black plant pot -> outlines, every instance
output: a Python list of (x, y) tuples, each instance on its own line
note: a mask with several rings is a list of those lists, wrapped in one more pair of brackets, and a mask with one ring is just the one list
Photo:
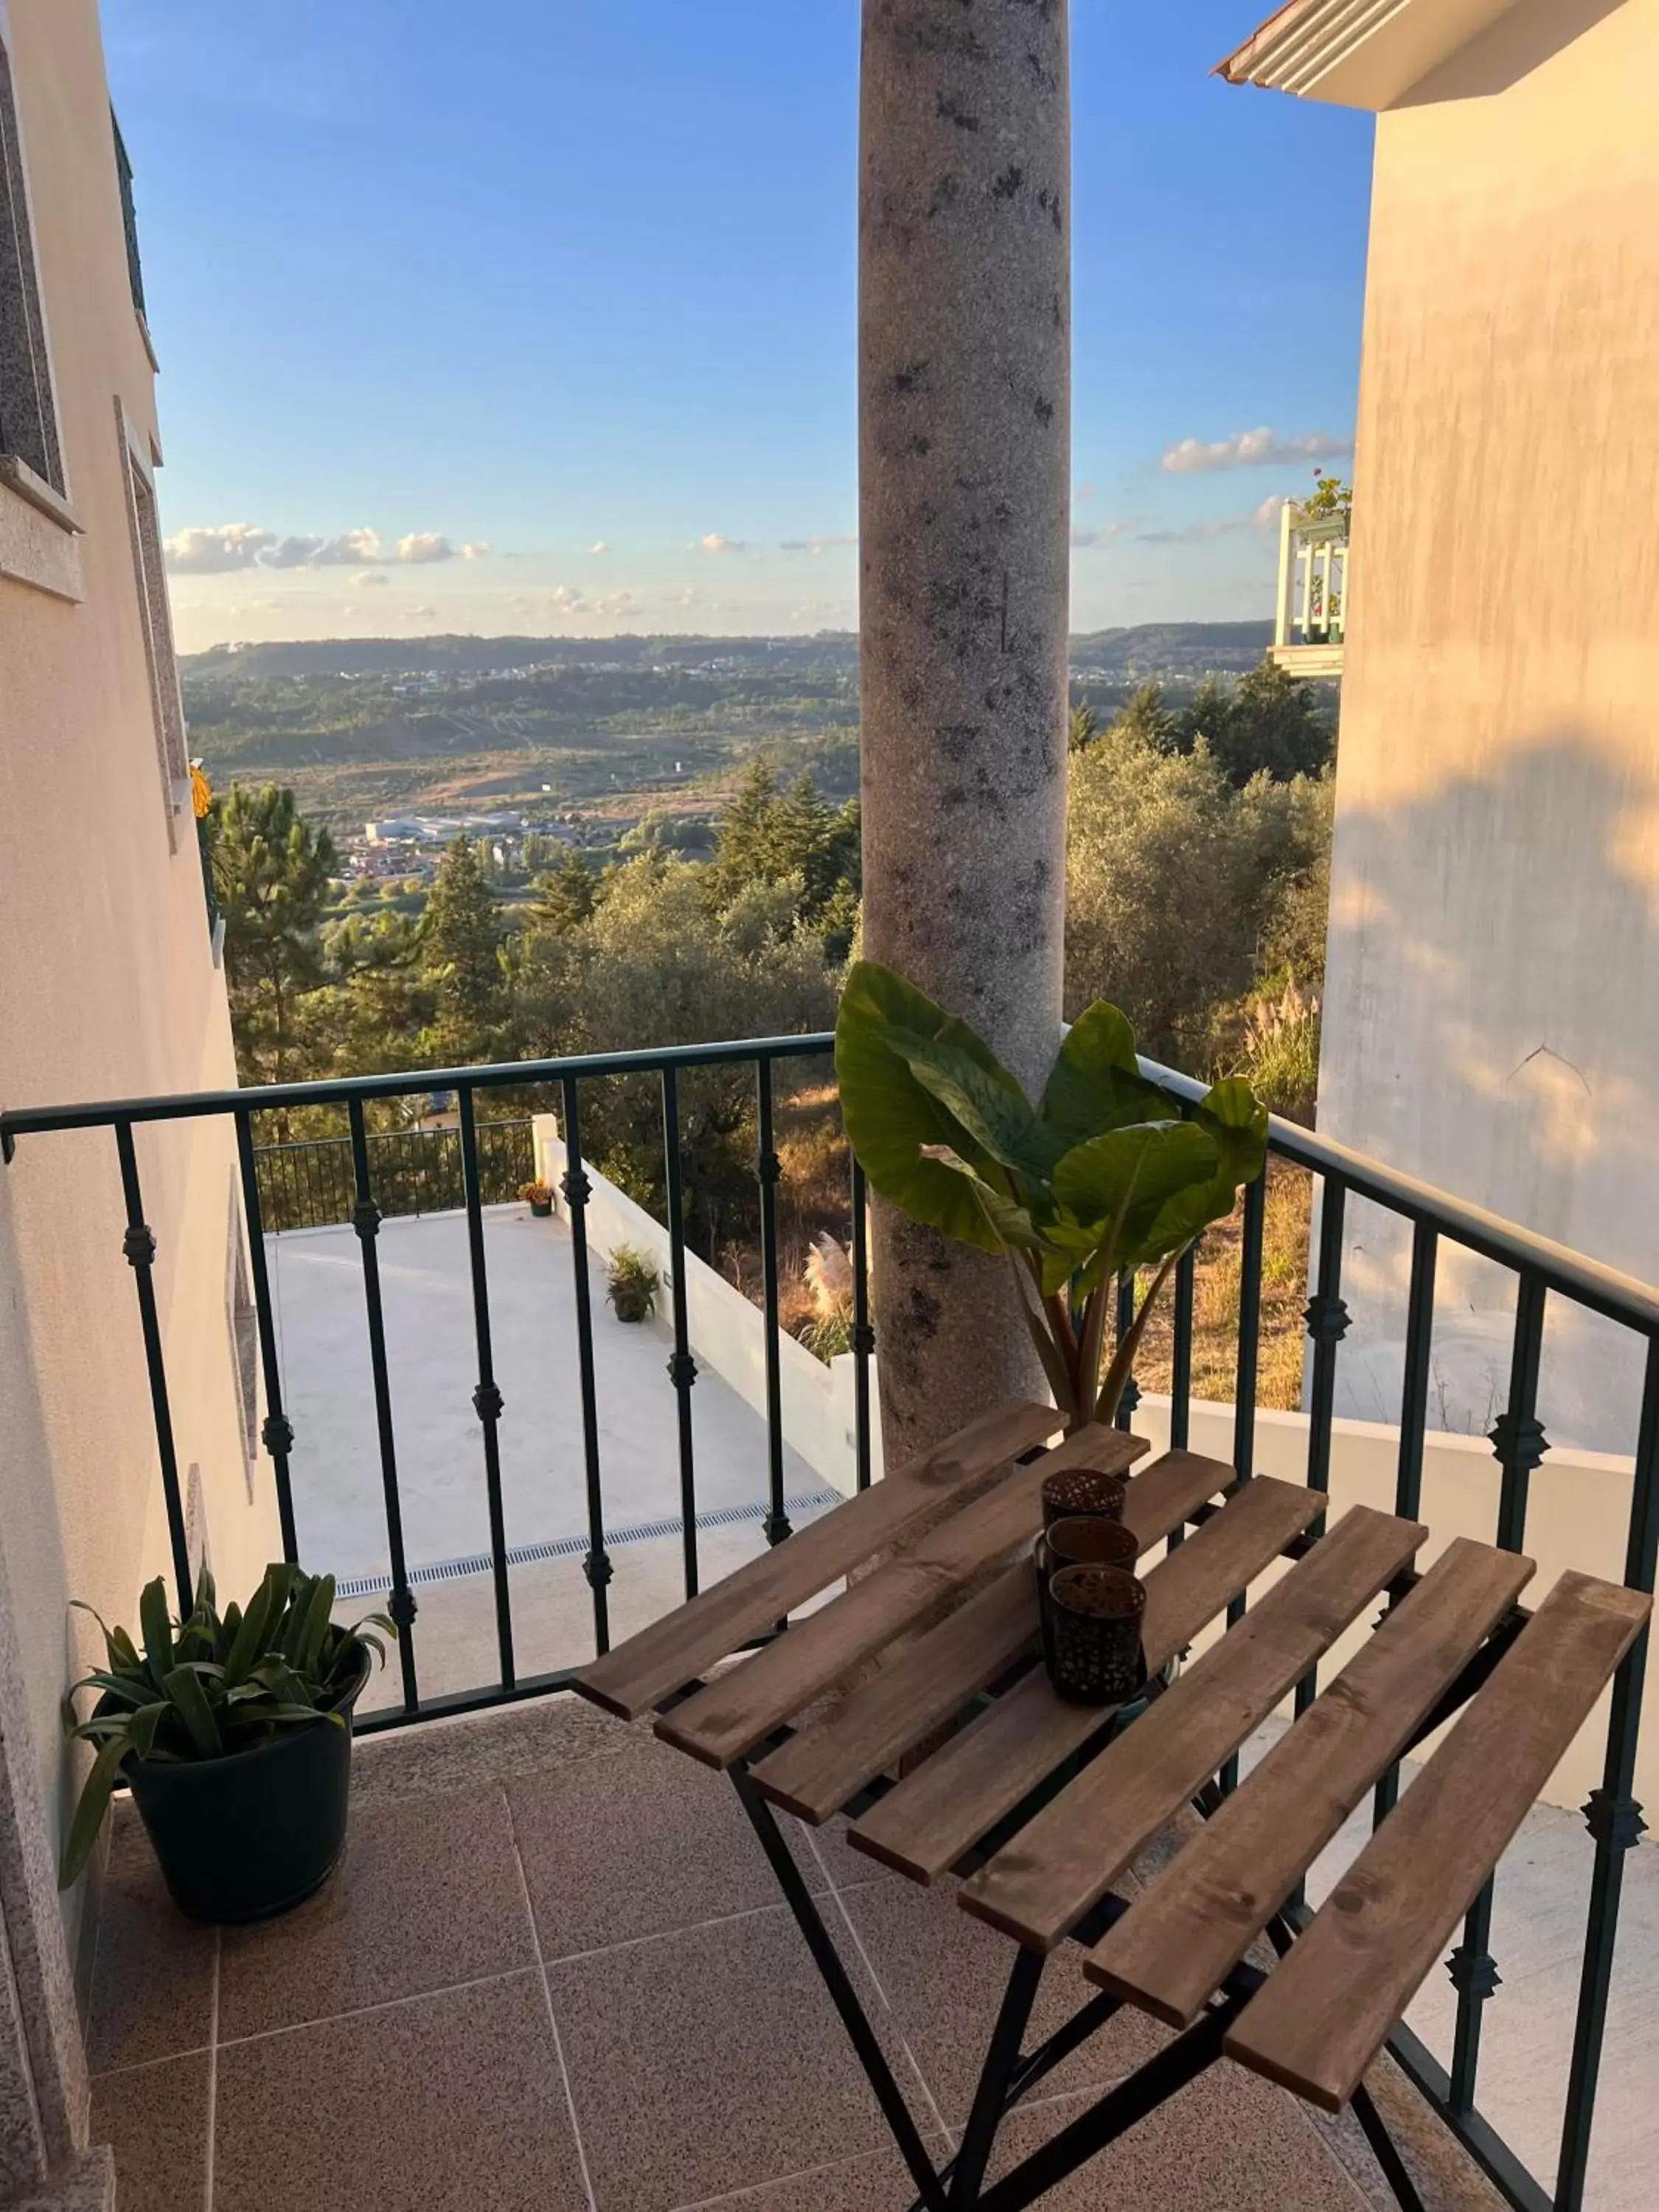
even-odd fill
[(553, 1203), (550, 1198), (545, 1200), (532, 1200), (529, 1202), (531, 1214), (536, 1218), (550, 1218), (553, 1208)]
[(357, 1675), (335, 1706), (343, 1725), (327, 1719), (281, 1731), (243, 1753), (198, 1762), (130, 1760), (123, 1769), (173, 1900), (187, 1916), (210, 1923), (241, 1923), (281, 1914), (313, 1893), (327, 1878), (341, 1853), (347, 1829), (351, 1747), (350, 1714), (367, 1681), (371, 1656), (365, 1646)]

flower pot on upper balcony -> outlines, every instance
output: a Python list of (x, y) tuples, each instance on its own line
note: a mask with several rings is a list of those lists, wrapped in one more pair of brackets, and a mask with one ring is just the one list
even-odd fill
[(537, 1218), (548, 1218), (551, 1216), (554, 1206), (554, 1194), (550, 1186), (540, 1179), (520, 1185), (518, 1194), (520, 1200), (527, 1203), (532, 1215)]
[[(346, 1836), (353, 1709), (367, 1682), (373, 1655), (385, 1652), (366, 1622), (350, 1629), (333, 1622), (334, 1580), (273, 1565), (247, 1608), (217, 1613), (211, 1577), (204, 1570), (192, 1612), (182, 1621), (169, 1620), (162, 1582), (149, 1584), (141, 1599), (142, 1651), (125, 1630), (104, 1630), (108, 1662), (76, 1686), (101, 1693), (88, 1720), (68, 1714), (71, 1732), (97, 1748), (64, 1847), (59, 1883), (72, 1883), (90, 1854), (115, 1786), (128, 1784), (174, 1902), (190, 1917), (217, 1924), (253, 1921), (287, 1911), (320, 1887), (337, 1860)], [(390, 1621), (376, 1614), (372, 1625), (396, 1634)]]

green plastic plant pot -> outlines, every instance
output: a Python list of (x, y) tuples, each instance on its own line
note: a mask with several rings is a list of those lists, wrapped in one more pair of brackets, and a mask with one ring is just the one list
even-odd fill
[(192, 1762), (129, 1760), (124, 1771), (170, 1893), (181, 1911), (192, 1918), (216, 1924), (245, 1923), (278, 1915), (303, 1901), (322, 1886), (339, 1857), (347, 1830), (351, 1751), (350, 1713), (368, 1679), (371, 1655), (364, 1647), (356, 1678), (334, 1707), (345, 1725), (325, 1720), (286, 1730), (230, 1757)]

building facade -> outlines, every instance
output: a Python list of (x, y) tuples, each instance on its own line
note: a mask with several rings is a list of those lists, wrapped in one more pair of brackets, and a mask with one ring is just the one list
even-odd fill
[[(161, 457), (128, 165), (110, 110), (95, 0), (0, 0), (0, 1082), (8, 1104), (222, 1086), (235, 1080), (224, 981), (204, 893), (167, 600), (155, 482)], [(0, 2203), (63, 2166), (84, 2139), (84, 2087), (70, 1982), (80, 1900), (57, 1899), (51, 1861), (76, 1773), (59, 1738), (63, 1686), (97, 1652), (74, 1597), (130, 1619), (140, 1583), (170, 1561), (155, 1425), (124, 1235), (130, 1221), (116, 1153), (105, 1131), (17, 1152), (0, 1170)], [(270, 1482), (254, 1482), (258, 1416), (245, 1238), (230, 1127), (207, 1121), (137, 1129), (134, 1146), (143, 1218), (156, 1238), (155, 1279), (191, 1547), (231, 1586), (252, 1583), (278, 1547)]]
[[(1222, 68), (1232, 79), (1376, 111), (1376, 143), (1354, 480), (1353, 579), (1346, 640), (1319, 1128), (1643, 1280), (1659, 1279), (1659, 1151), (1650, 1132), (1659, 1047), (1659, 149), (1652, 90), (1659, 68), (1659, 0), (1410, 0), (1388, 11), (1292, 0)], [(1473, 1260), (1442, 1265), (1431, 1418), (1479, 1431), (1504, 1403), (1513, 1293)], [(1354, 1323), (1341, 1360), (1343, 1412), (1389, 1419), (1398, 1405), (1409, 1247), (1364, 1206), (1350, 1216), (1346, 1268)], [(1550, 1314), (1540, 1418), (1553, 1441), (1626, 1449), (1639, 1386), (1631, 1351), (1594, 1321)]]

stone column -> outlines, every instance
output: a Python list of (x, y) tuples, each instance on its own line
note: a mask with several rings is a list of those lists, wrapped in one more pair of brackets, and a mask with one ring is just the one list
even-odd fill
[[(1030, 1089), (1039, 1085), (1057, 1046), (1061, 1015), (1069, 543), (1069, 69), (1066, 0), (864, 0), (860, 216), (860, 443), (865, 948), (977, 1028)], [(886, 1463), (890, 1469), (1007, 1394), (1048, 1395), (1015, 1310), (1006, 1266), (915, 1227), (878, 1201), (873, 1219), (873, 1284)]]

